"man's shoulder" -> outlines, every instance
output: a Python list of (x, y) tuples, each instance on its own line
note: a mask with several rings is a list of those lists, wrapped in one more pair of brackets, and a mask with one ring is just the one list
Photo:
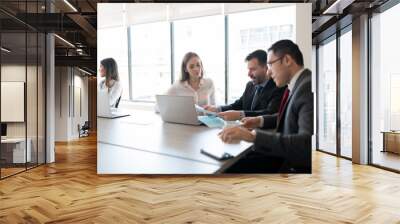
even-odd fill
[(246, 84), (246, 89), (254, 88), (254, 83), (252, 81), (248, 81)]

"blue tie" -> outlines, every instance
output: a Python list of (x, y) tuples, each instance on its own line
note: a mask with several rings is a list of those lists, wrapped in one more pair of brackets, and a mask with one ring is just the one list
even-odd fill
[(254, 110), (255, 107), (259, 96), (259, 92), (261, 92), (262, 86), (257, 85), (256, 88), (253, 98), (251, 106), (251, 110)]

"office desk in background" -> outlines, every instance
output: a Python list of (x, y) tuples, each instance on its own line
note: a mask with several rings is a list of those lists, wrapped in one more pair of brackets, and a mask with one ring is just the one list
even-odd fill
[(383, 148), (382, 152), (390, 152), (398, 154), (400, 154), (400, 131), (384, 131), (380, 133), (383, 133)]
[[(132, 110), (129, 117), (114, 119), (97, 118), (97, 170), (98, 174), (204, 174), (221, 173), (249, 151), (251, 144), (243, 141), (237, 144), (226, 144), (221, 141), (217, 135), (222, 129), (211, 129), (205, 126), (196, 126), (168, 123), (164, 123), (159, 115), (151, 111)], [(236, 157), (223, 161), (218, 161), (205, 155), (200, 152), (201, 148), (214, 149), (221, 149)]]
[[(31, 150), (32, 142), (30, 138), (24, 139), (26, 138), (8, 138), (4, 139), (1, 139), (1, 159), (4, 160), (4, 163), (9, 164), (25, 164), (25, 162), (31, 162)], [(25, 152), (25, 141), (27, 142), (26, 153)]]

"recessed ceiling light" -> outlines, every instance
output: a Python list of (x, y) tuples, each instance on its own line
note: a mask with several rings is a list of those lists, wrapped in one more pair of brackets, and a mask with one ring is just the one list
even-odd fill
[(4, 47), (1, 47), (1, 51), (3, 51), (7, 53), (10, 53), (12, 51)]
[(78, 67), (78, 71), (79, 70), (82, 72), (91, 76), (92, 74), (87, 71), (84, 70)]
[(53, 35), (68, 45), (74, 48), (75, 48), (75, 45), (74, 45), (65, 39), (60, 36), (56, 34)]
[(69, 0), (64, 0), (64, 1), (73, 11), (78, 12), (78, 10), (69, 2), (67, 1)]

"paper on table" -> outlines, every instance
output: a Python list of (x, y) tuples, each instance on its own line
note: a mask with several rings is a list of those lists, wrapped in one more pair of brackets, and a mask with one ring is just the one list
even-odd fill
[(217, 113), (206, 110), (198, 105), (196, 103), (195, 105), (196, 110), (198, 113), (202, 113), (209, 116), (217, 116)]
[(225, 124), (224, 120), (221, 119), (221, 118), (214, 116), (198, 116), (198, 119), (203, 123), (210, 128), (223, 128)]

